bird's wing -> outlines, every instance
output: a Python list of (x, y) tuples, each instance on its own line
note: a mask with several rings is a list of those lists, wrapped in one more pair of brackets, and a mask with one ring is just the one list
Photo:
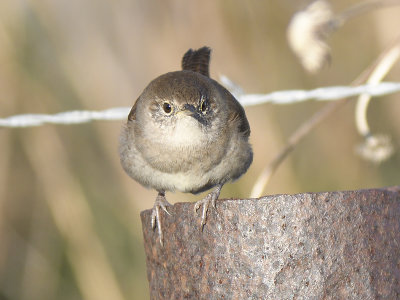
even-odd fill
[(128, 116), (128, 121), (131, 121), (136, 120), (136, 109), (138, 100), (137, 102), (137, 99), (131, 110)]
[(232, 123), (238, 122), (238, 126), (239, 130), (243, 135), (248, 137), (250, 134), (250, 127), (243, 108), (239, 102), (234, 98), (234, 96), (229, 93), (232, 101), (228, 101), (228, 105), (232, 107), (230, 110), (229, 118), (231, 122), (228, 123), (234, 124)]

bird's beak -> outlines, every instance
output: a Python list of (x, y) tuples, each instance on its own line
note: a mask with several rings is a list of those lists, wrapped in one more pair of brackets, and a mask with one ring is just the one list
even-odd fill
[(180, 114), (184, 114), (184, 115), (192, 117), (198, 121), (199, 122), (203, 124), (205, 123), (204, 119), (202, 117), (194, 106), (190, 104), (185, 104), (181, 110), (179, 112)]
[(180, 115), (189, 116), (193, 116), (195, 113), (188, 110), (181, 110), (176, 114)]
[(198, 114), (197, 113), (196, 109), (193, 105), (187, 104), (185, 104), (178, 112), (178, 114), (182, 114), (187, 116), (191, 116), (193, 117)]
[(197, 114), (197, 110), (196, 109), (193, 105), (189, 104), (185, 104), (182, 109), (181, 112), (187, 115), (193, 116), (191, 115), (196, 114)]

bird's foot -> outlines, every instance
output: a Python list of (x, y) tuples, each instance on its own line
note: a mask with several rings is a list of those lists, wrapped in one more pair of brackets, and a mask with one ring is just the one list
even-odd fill
[(159, 192), (158, 194), (152, 210), (151, 219), (151, 225), (154, 230), (157, 225), (158, 230), (160, 245), (163, 246), (163, 236), (161, 223), (160, 218), (160, 208), (170, 215), (170, 214), (167, 210), (167, 206), (171, 206), (171, 204), (167, 201), (165, 196), (165, 192)]
[(203, 230), (207, 217), (207, 212), (210, 205), (210, 203), (215, 210), (216, 208), (216, 201), (218, 198), (220, 194), (221, 188), (222, 190), (222, 185), (218, 185), (216, 188), (205, 197), (203, 199), (196, 202), (194, 207), (195, 213), (201, 207), (199, 206), (203, 206), (201, 218), (201, 222), (200, 229)]

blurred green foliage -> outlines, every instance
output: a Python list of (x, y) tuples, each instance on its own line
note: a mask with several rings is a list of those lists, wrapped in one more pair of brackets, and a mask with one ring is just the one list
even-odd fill
[[(54, 113), (67, 110), (98, 110), (116, 106), (130, 106), (150, 80), (163, 73), (179, 69), (181, 56), (189, 48), (196, 48), (206, 45), (213, 48), (211, 71), (213, 78), (223, 73), (241, 85), (248, 92), (261, 93), (284, 89), (311, 88), (327, 85), (348, 84), (370, 64), (398, 33), (400, 27), (397, 7), (362, 16), (350, 22), (329, 40), (333, 55), (332, 64), (317, 75), (312, 76), (303, 71), (287, 44), (285, 30), (292, 14), (306, 2), (243, 0), (202, 1), (166, 0), (13, 1), (0, 1), (0, 117), (26, 113)], [(88, 300), (147, 299), (148, 293), (139, 211), (152, 207), (156, 193), (145, 189), (129, 178), (120, 168), (117, 150), (119, 130), (123, 123), (114, 121), (67, 126), (48, 125), (36, 128), (16, 129), (0, 129), (0, 299), (83, 299)], [(389, 161), (377, 166), (364, 161), (354, 154), (354, 147), (361, 142), (354, 125), (354, 105), (350, 104), (323, 123), (301, 143), (274, 176), (265, 193), (285, 193), (377, 187), (399, 184), (400, 174), (400, 156), (398, 152)], [(281, 149), (289, 135), (324, 104), (310, 102), (285, 106), (263, 105), (246, 109), (252, 130), (251, 140), (255, 154), (254, 164), (241, 180), (224, 188), (221, 197), (246, 197), (260, 171)], [(372, 101), (368, 116), (372, 130), (390, 135), (397, 146), (400, 136), (400, 107), (399, 94)], [(201, 196), (168, 193), (169, 201), (193, 201)], [(333, 3), (335, 11), (340, 11), (351, 3), (343, 0)], [(400, 70), (397, 64), (387, 79), (398, 81)]]

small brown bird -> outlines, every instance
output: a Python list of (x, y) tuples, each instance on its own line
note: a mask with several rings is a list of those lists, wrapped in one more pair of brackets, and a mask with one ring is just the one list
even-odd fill
[(182, 60), (182, 71), (170, 72), (156, 78), (146, 87), (133, 106), (128, 116), (128, 120), (121, 133), (119, 150), (121, 163), (128, 175), (144, 186), (158, 191), (158, 195), (154, 204), (151, 224), (153, 228), (157, 225), (161, 246), (163, 242), (162, 229), (160, 219), (160, 208), (167, 212), (168, 203), (165, 196), (166, 191), (189, 192), (195, 194), (214, 188), (206, 197), (195, 204), (195, 212), (202, 206), (201, 229), (205, 225), (207, 213), (210, 203), (214, 208), (222, 187), (226, 182), (239, 178), (250, 166), (253, 156), (252, 149), (248, 141), (250, 128), (243, 108), (229, 91), (209, 77), (210, 48), (204, 47), (194, 51), (191, 49), (186, 52)]

